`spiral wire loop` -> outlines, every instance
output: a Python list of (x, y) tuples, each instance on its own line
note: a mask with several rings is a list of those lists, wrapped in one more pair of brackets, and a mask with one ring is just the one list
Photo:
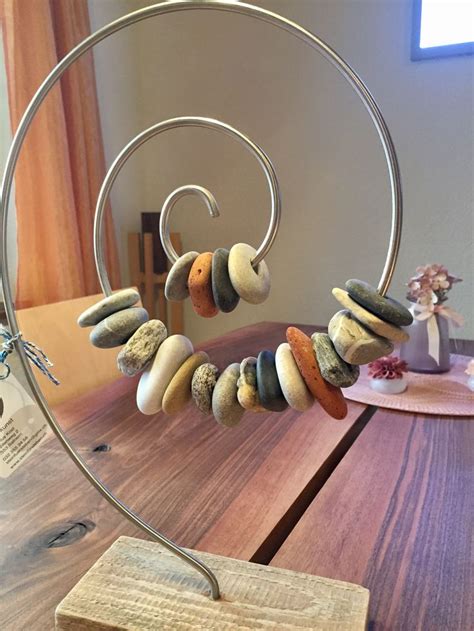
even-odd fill
[[(8, 324), (28, 382), (39, 406), (52, 429), (67, 453), (82, 473), (107, 501), (136, 526), (192, 566), (205, 577), (209, 584), (212, 597), (217, 600), (220, 595), (218, 581), (209, 568), (149, 525), (116, 497), (100, 480), (74, 448), (54, 416), (38, 384), (29, 364), (25, 350), (17, 337), (19, 332), (11, 291), (7, 251), (8, 241), (8, 210), (14, 173), (22, 146), (31, 124), (43, 101), (68, 68), (84, 54), (106, 38), (127, 27), (155, 16), (183, 11), (208, 10), (240, 14), (268, 23), (289, 33), (321, 54), (341, 73), (358, 95), (367, 110), (379, 136), (387, 164), (390, 183), (392, 213), (390, 237), (387, 254), (378, 288), (381, 295), (385, 295), (393, 275), (400, 244), (402, 225), (402, 204), (401, 181), (396, 152), (386, 123), (372, 95), (362, 80), (346, 62), (329, 46), (322, 40), (296, 23), (268, 10), (242, 2), (230, 0), (174, 0), (152, 5), (125, 15), (103, 27), (83, 40), (58, 63), (44, 80), (27, 107), (14, 136), (7, 159), (2, 183), (0, 201), (0, 220), (1, 238), (0, 261), (3, 291)], [(100, 270), (100, 248), (95, 252), (98, 271)], [(104, 293), (110, 293), (110, 287), (103, 286)]]
[[(111, 288), (105, 263), (103, 244), (103, 220), (107, 201), (113, 185), (121, 170), (136, 150), (149, 140), (164, 132), (183, 127), (203, 128), (220, 131), (236, 139), (256, 158), (264, 172), (269, 187), (271, 199), (271, 207), (270, 226), (251, 264), (256, 267), (269, 251), (277, 235), (281, 214), (281, 200), (278, 180), (273, 166), (269, 158), (262, 148), (240, 131), (221, 121), (209, 118), (193, 116), (183, 116), (159, 122), (138, 134), (125, 146), (115, 159), (105, 177), (97, 200), (94, 224), (94, 251), (97, 270), (101, 286), (105, 295), (110, 295)], [(176, 202), (186, 194), (197, 194), (207, 205), (211, 216), (216, 217), (220, 214), (215, 198), (207, 189), (193, 185), (188, 185), (173, 192), (165, 201), (160, 218), (160, 234), (163, 247), (169, 260), (173, 263), (177, 260), (178, 256), (171, 243), (168, 223), (171, 211)]]

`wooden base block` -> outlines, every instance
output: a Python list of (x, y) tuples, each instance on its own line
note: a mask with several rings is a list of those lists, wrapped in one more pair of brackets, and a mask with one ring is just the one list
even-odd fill
[(174, 631), (196, 629), (227, 631), (258, 629), (279, 630), (310, 629), (314, 631), (361, 631), (366, 629), (369, 597), (369, 591), (357, 585), (200, 552), (194, 553), (216, 573), (222, 592), (222, 598), (215, 602), (209, 597), (207, 584), (200, 574), (157, 544), (127, 537), (120, 537), (96, 563), (59, 605), (56, 611), (56, 629), (65, 631), (106, 630), (151, 630), (166, 629)]

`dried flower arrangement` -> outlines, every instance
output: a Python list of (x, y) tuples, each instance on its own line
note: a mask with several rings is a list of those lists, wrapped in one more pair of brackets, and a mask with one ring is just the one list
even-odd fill
[(444, 302), (448, 299), (448, 293), (454, 284), (462, 281), (462, 279), (451, 274), (449, 272), (445, 266), (438, 264), (430, 264), (428, 265), (420, 266), (416, 268), (416, 273), (407, 284), (408, 287), (407, 298), (412, 302), (427, 306), (433, 304), (440, 304)]
[(382, 357), (368, 364), (368, 373), (371, 378), (376, 379), (386, 379), (390, 380), (395, 379), (401, 379), (404, 375), (402, 374), (408, 372), (408, 366), (406, 362), (395, 355)]

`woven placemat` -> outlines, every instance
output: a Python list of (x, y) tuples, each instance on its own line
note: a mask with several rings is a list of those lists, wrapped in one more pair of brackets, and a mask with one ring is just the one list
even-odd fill
[(367, 366), (361, 366), (361, 373), (358, 382), (353, 386), (343, 390), (347, 399), (375, 406), (411, 412), (440, 415), (459, 416), (474, 416), (474, 393), (467, 386), (467, 376), (464, 372), (471, 358), (466, 356), (451, 354), (451, 370), (446, 373), (436, 375), (415, 373), (409, 372), (407, 376), (408, 388), (404, 393), (392, 395), (378, 393), (371, 389)]

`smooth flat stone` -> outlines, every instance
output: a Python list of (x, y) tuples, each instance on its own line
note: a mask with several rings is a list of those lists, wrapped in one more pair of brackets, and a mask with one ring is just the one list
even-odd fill
[(264, 412), (267, 410), (261, 405), (258, 393), (256, 370), (257, 359), (254, 357), (247, 357), (240, 364), (240, 375), (237, 384), (238, 389), (237, 393), (237, 397), (240, 404), (244, 409), (254, 412)]
[(93, 345), (99, 348), (112, 348), (125, 344), (140, 326), (148, 320), (148, 313), (144, 308), (138, 307), (130, 307), (113, 313), (102, 320), (93, 328), (90, 334), (90, 340)]
[(409, 340), (409, 334), (401, 328), (383, 320), (360, 305), (349, 296), (348, 292), (339, 288), (333, 288), (332, 294), (344, 308), (350, 311), (357, 319), (360, 322), (376, 334), (389, 340), (397, 342), (405, 342)]
[(136, 400), (138, 409), (144, 414), (150, 415), (161, 411), (163, 397), (167, 388), (173, 377), (187, 358), (193, 354), (193, 346), (190, 340), (186, 337), (182, 335), (173, 335), (165, 339), (160, 346), (152, 362), (143, 373), (140, 378), (137, 390)]
[(263, 407), (268, 410), (278, 412), (285, 410), (289, 406), (283, 394), (279, 381), (275, 363), (275, 357), (274, 353), (268, 350), (264, 350), (259, 353), (257, 360), (257, 385), (260, 402)]
[(229, 254), (228, 269), (231, 282), (235, 290), (242, 299), (252, 304), (259, 304), (265, 301), (269, 294), (271, 284), (269, 271), (265, 261), (261, 261), (255, 270), (250, 263), (254, 258), (256, 254), (256, 250), (248, 244), (240, 243), (232, 247)]
[(218, 423), (227, 427), (234, 427), (239, 423), (245, 411), (240, 405), (237, 396), (237, 384), (240, 374), (240, 363), (233, 363), (224, 370), (218, 379), (212, 395), (212, 411)]
[(174, 301), (180, 301), (184, 300), (189, 296), (188, 279), (191, 268), (195, 260), (199, 256), (199, 252), (192, 251), (186, 253), (179, 257), (177, 261), (172, 266), (167, 275), (165, 286), (165, 296), (167, 300)]
[(240, 299), (239, 295), (235, 290), (230, 280), (228, 268), (229, 251), (223, 248), (219, 248), (215, 250), (212, 259), (212, 289), (214, 301), (218, 309), (225, 313), (232, 312), (237, 306)]
[(393, 352), (394, 346), (392, 342), (383, 337), (378, 336), (363, 325), (347, 310), (341, 310), (334, 315), (330, 321), (328, 327), (328, 332), (331, 339), (337, 352), (347, 363), (358, 365), (367, 364), (382, 356), (389, 355)]
[(85, 327), (94, 326), (111, 314), (136, 304), (141, 299), (139, 294), (134, 288), (127, 288), (114, 293), (88, 308), (79, 316), (77, 322), (80, 327)]
[(286, 336), (299, 370), (309, 390), (318, 401), (323, 409), (332, 417), (338, 419), (343, 419), (347, 414), (347, 404), (340, 388), (336, 387), (324, 380), (321, 374), (316, 357), (313, 351), (311, 339), (300, 330), (295, 327), (288, 327)]
[(163, 397), (162, 406), (163, 412), (171, 415), (179, 412), (191, 399), (191, 384), (194, 373), (197, 368), (209, 361), (209, 357), (207, 353), (203, 351), (198, 351), (186, 359), (173, 377), (167, 388)]
[(205, 363), (197, 368), (193, 375), (191, 385), (191, 392), (193, 400), (199, 411), (206, 415), (210, 414), (212, 411), (212, 395), (219, 375), (219, 371), (217, 367), (210, 363)]
[(142, 324), (130, 338), (118, 354), (117, 361), (117, 365), (120, 371), (125, 375), (131, 377), (141, 372), (152, 358), (160, 345), (167, 336), (167, 330), (165, 325), (159, 320), (153, 319)]
[(302, 412), (310, 408), (314, 402), (314, 398), (307, 386), (299, 370), (288, 343), (284, 342), (277, 349), (275, 356), (275, 363), (281, 389), (286, 400), (291, 407), (296, 410)]
[(352, 299), (382, 319), (392, 324), (399, 326), (409, 326), (413, 321), (413, 314), (403, 305), (389, 296), (384, 297), (379, 294), (376, 288), (363, 281), (355, 279), (350, 279), (345, 283), (345, 287)]
[(359, 367), (354, 365), (349, 364), (342, 359), (336, 351), (329, 335), (325, 333), (314, 333), (311, 337), (313, 347), (320, 370), (321, 374), (325, 380), (335, 386), (343, 388), (352, 386), (358, 379), (360, 372)]
[(199, 315), (206, 318), (214, 317), (218, 312), (213, 296), (212, 287), (212, 259), (213, 255), (210, 251), (199, 255), (192, 264), (188, 279), (188, 288), (194, 311)]

